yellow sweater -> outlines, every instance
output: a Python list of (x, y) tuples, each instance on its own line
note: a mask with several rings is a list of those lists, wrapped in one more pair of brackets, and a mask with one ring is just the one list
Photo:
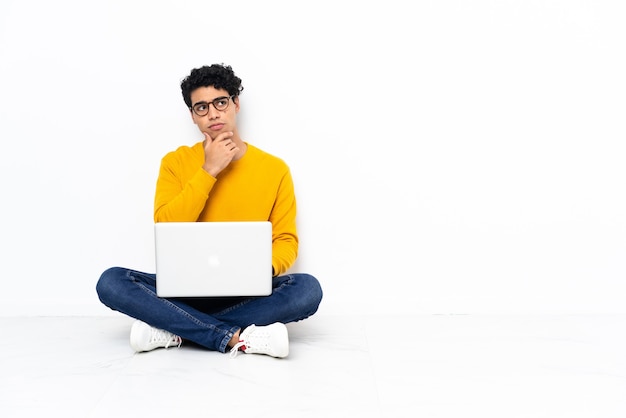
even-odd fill
[(203, 169), (204, 157), (203, 143), (199, 142), (192, 146), (181, 146), (175, 151), (169, 153), (162, 159), (156, 187), (154, 214), (154, 222), (261, 221), (270, 221), (272, 225), (272, 264), (274, 275), (284, 274), (295, 262), (298, 251), (298, 239), (296, 227), (296, 202), (292, 177), (289, 168), (284, 161), (247, 143), (247, 151), (241, 159), (234, 161), (214, 178)]

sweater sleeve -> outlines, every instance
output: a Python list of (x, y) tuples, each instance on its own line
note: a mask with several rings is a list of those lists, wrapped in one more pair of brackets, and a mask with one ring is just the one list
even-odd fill
[(190, 170), (183, 162), (175, 158), (174, 154), (168, 154), (162, 159), (156, 186), (154, 209), (154, 222), (196, 222), (206, 203), (210, 191), (217, 180), (200, 167)]
[(274, 275), (280, 275), (285, 273), (293, 264), (297, 257), (299, 244), (296, 226), (296, 201), (293, 181), (289, 170), (287, 169), (280, 183), (277, 194), (275, 204), (270, 216), (270, 220), (273, 226), (273, 241), (272, 264)]

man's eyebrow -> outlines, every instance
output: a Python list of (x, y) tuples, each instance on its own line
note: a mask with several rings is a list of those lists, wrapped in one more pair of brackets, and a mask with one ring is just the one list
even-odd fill
[(226, 99), (230, 97), (228, 96), (219, 96), (209, 101), (204, 101), (206, 100), (199, 101), (191, 105), (194, 106), (198, 104), (206, 104), (211, 103), (216, 100), (222, 99)]

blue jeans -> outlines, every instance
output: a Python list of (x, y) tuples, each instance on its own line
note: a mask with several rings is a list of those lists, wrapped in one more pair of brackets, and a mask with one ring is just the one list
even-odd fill
[(101, 302), (110, 308), (142, 321), (154, 327), (166, 330), (180, 337), (212, 350), (223, 352), (227, 351), (227, 345), (236, 332), (252, 324), (267, 325), (276, 322), (288, 323), (304, 319), (314, 314), (317, 310), (322, 298), (321, 286), (316, 278), (307, 274), (289, 274), (273, 278), (273, 293), (267, 297), (203, 298), (161, 298), (156, 295), (156, 275), (113, 266), (104, 272), (97, 283), (96, 290)]

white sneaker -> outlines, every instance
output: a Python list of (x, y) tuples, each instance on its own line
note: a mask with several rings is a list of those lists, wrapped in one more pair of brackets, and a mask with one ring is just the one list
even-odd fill
[(182, 338), (167, 331), (155, 328), (141, 321), (137, 320), (132, 326), (130, 336), (130, 346), (137, 352), (150, 351), (160, 347), (167, 348), (175, 345), (179, 348), (182, 343)]
[(249, 325), (240, 335), (240, 341), (231, 349), (230, 353), (231, 357), (235, 358), (240, 350), (246, 353), (253, 354), (265, 354), (274, 357), (283, 358), (288, 356), (289, 350), (288, 332), (287, 327), (283, 324), (279, 322), (264, 326)]

